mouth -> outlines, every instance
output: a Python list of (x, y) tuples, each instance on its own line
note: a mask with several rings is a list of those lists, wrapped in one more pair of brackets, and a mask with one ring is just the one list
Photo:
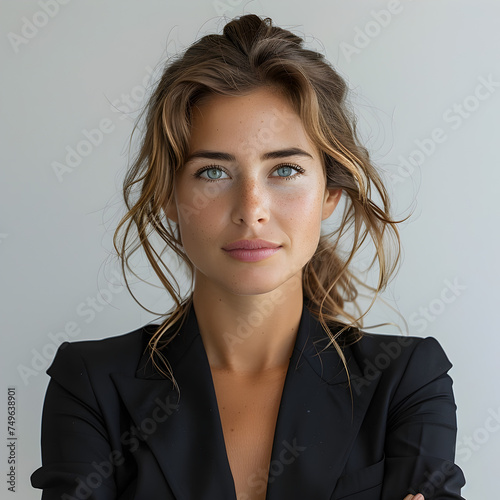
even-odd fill
[(234, 259), (245, 262), (256, 262), (267, 258), (279, 251), (281, 245), (271, 242), (259, 239), (252, 240), (241, 240), (225, 245), (222, 249)]
[(272, 249), (279, 248), (281, 245), (275, 243), (260, 239), (255, 239), (251, 240), (241, 240), (231, 243), (230, 243), (223, 247), (223, 250), (229, 251), (242, 249), (245, 250)]

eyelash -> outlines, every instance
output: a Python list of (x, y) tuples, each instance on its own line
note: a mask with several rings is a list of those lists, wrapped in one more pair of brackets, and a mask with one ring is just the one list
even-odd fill
[[(216, 182), (220, 179), (216, 179), (202, 178), (200, 175), (207, 170), (216, 169), (220, 170), (228, 175), (230, 174), (223, 168), (220, 165), (214, 164), (211, 165), (208, 165), (197, 170), (193, 175), (196, 178), (200, 178), (208, 182)], [(298, 173), (291, 176), (281, 177), (283, 176), (278, 176), (285, 180), (291, 180), (301, 176), (305, 171), (303, 168), (295, 164), (289, 163), (283, 163), (276, 166), (275, 170), (273, 172), (277, 170), (282, 167), (290, 167), (294, 169)]]

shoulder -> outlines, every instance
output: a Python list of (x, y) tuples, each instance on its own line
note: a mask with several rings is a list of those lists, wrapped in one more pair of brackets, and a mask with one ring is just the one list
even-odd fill
[(398, 359), (401, 364), (405, 364), (411, 358), (415, 358), (429, 361), (434, 364), (437, 363), (449, 369), (451, 365), (439, 341), (433, 337), (425, 337), (379, 334), (363, 332), (362, 338), (357, 342), (350, 346), (353, 353), (358, 359), (366, 362), (371, 361), (381, 365), (389, 363), (398, 364)]
[(148, 339), (158, 326), (154, 325), (147, 325), (131, 332), (98, 340), (91, 340), (72, 342), (65, 342), (61, 344), (52, 363), (47, 372), (52, 378), (82, 376), (84, 372), (97, 372), (101, 373), (126, 372), (133, 374), (147, 346)]
[(449, 378), (447, 374), (452, 365), (439, 341), (433, 337), (425, 337), (364, 333), (362, 338), (350, 347), (350, 352), (359, 369), (361, 384), (378, 379), (381, 386), (390, 386), (402, 393), (407, 394), (443, 376)]

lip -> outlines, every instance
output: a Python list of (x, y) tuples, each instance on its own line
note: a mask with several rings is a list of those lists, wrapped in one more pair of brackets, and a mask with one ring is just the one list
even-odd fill
[(226, 245), (222, 248), (226, 252), (234, 259), (245, 262), (256, 262), (264, 259), (279, 251), (281, 245), (261, 239), (255, 239), (251, 240), (240, 240)]
[(281, 245), (275, 243), (260, 239), (254, 239), (250, 240), (239, 240), (235, 242), (227, 244), (222, 249), (228, 251), (240, 249), (248, 250), (265, 249), (263, 248), (272, 249), (279, 248)]

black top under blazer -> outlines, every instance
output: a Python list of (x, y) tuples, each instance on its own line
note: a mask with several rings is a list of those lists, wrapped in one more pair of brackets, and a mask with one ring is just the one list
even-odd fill
[[(362, 340), (343, 349), (349, 370), (350, 383), (338, 353), (331, 346), (318, 355), (327, 337), (319, 322), (304, 304), (297, 336), (286, 377), (276, 425), (267, 485), (267, 500), (402, 500), (409, 493), (423, 492), (426, 500), (460, 499), (465, 479), (460, 468), (454, 464), (456, 433), (456, 409), (449, 372), (451, 365), (437, 339), (364, 333)], [(192, 305), (188, 317), (166, 352), (180, 390), (180, 400), (171, 382), (154, 368), (146, 348), (150, 335), (158, 325), (149, 325), (127, 334), (96, 341), (62, 343), (48, 373), (51, 378), (45, 398), (42, 423), (42, 466), (31, 475), (32, 486), (43, 489), (43, 499), (156, 500), (236, 500), (235, 489), (227, 457), (211, 371)], [(265, 489), (265, 476), (257, 475), (248, 480)]]

